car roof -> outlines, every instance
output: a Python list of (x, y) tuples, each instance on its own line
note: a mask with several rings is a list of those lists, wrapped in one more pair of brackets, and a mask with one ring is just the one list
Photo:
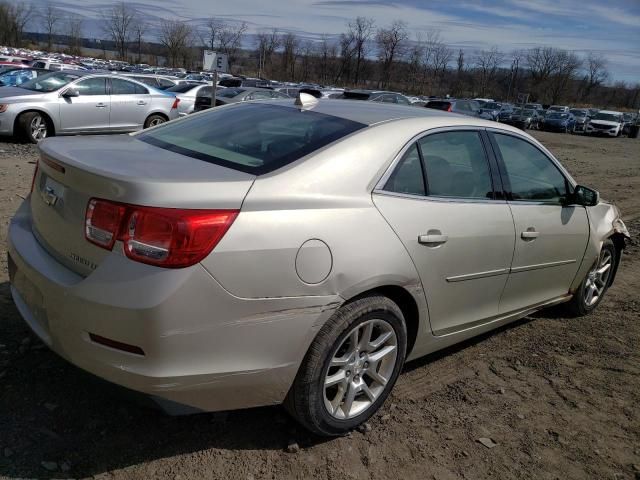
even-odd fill
[(600, 111), (597, 113), (612, 114), (616, 115), (620, 115), (623, 113), (618, 111), (598, 110)]
[[(415, 118), (444, 119), (449, 121), (462, 118), (469, 124), (488, 126), (494, 125), (494, 123), (448, 112), (421, 107), (409, 106), (377, 102), (365, 102), (358, 100), (334, 99), (320, 99), (313, 105), (308, 108), (312, 111), (345, 119), (371, 126), (372, 125), (390, 121)], [(280, 100), (268, 100), (260, 103), (267, 103), (295, 108), (301, 108), (294, 104), (294, 99), (284, 99)]]

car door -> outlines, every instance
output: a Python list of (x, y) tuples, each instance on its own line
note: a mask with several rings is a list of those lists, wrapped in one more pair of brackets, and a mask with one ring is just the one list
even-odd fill
[(119, 78), (110, 77), (110, 91), (112, 104), (110, 118), (110, 129), (114, 131), (132, 131), (142, 129), (148, 112), (151, 107), (151, 95), (146, 87), (135, 82)]
[(418, 271), (427, 299), (431, 327), (434, 335), (445, 335), (489, 321), (498, 315), (500, 296), (504, 288), (512, 258), (515, 236), (513, 222), (509, 207), (499, 196), (500, 187), (494, 185), (499, 180), (489, 165), (495, 161), (487, 156), (483, 133), (476, 130), (452, 130), (429, 133), (407, 147), (397, 165), (374, 192), (374, 203), (404, 244)]
[(494, 132), (490, 134), (502, 175), (502, 180), (515, 225), (516, 241), (511, 271), (500, 304), (500, 313), (506, 313), (546, 302), (566, 295), (581, 263), (590, 233), (585, 207), (566, 204), (566, 200), (572, 186), (559, 166), (539, 147), (523, 137), (512, 134)]
[(61, 133), (100, 132), (109, 130), (109, 118), (111, 102), (110, 97), (107, 93), (106, 78), (101, 76), (81, 79), (69, 85), (63, 92), (71, 88), (78, 92), (78, 96), (66, 96), (62, 95), (59, 97)]

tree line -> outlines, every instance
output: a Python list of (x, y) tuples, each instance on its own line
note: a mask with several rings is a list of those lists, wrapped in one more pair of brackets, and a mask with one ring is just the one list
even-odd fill
[[(167, 18), (152, 26), (139, 11), (123, 2), (102, 10), (100, 17), (104, 37), (111, 41), (116, 59), (140, 63), (144, 56), (163, 57), (167, 66), (200, 69), (203, 50), (213, 50), (227, 54), (232, 72), (286, 81), (317, 83), (328, 85), (396, 90), (407, 94), (468, 97), (488, 97), (514, 101), (520, 93), (529, 93), (529, 101), (623, 107), (636, 109), (640, 107), (640, 83), (612, 82), (606, 57), (593, 51), (581, 56), (571, 51), (549, 46), (506, 52), (497, 47), (472, 51), (453, 48), (446, 43), (438, 30), (412, 33), (406, 22), (395, 20), (386, 25), (377, 25), (373, 19), (360, 16), (348, 22), (343, 33), (336, 36), (324, 35), (314, 40), (274, 29), (256, 32), (249, 41), (246, 23), (212, 18), (188, 21)], [(82, 17), (63, 11), (51, 4), (46, 4), (37, 11), (27, 3), (10, 4), (0, 0), (0, 24), (8, 27), (0, 31), (0, 44), (21, 46), (26, 26), (34, 25), (47, 36), (47, 50), (53, 49), (54, 38), (64, 37), (69, 54), (80, 54), (82, 42)]]

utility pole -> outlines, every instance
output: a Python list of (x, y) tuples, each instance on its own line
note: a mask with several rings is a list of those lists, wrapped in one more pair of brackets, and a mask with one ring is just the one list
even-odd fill
[(213, 73), (212, 87), (211, 94), (211, 108), (214, 108), (216, 105), (216, 95), (218, 75), (217, 69), (215, 69)]

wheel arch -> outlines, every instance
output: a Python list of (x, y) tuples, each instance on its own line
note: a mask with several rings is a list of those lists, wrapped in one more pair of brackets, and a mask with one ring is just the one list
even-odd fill
[(414, 296), (405, 287), (392, 284), (387, 284), (374, 287), (356, 294), (346, 299), (343, 306), (364, 297), (376, 295), (381, 295), (386, 297), (393, 301), (402, 311), (407, 329), (407, 358), (415, 345), (420, 327), (420, 308)]
[(19, 119), (24, 115), (30, 113), (37, 113), (42, 114), (51, 130), (51, 136), (56, 136), (56, 127), (52, 117), (49, 113), (43, 110), (36, 108), (29, 108), (17, 114), (14, 120), (13, 131), (15, 136), (17, 132)]

